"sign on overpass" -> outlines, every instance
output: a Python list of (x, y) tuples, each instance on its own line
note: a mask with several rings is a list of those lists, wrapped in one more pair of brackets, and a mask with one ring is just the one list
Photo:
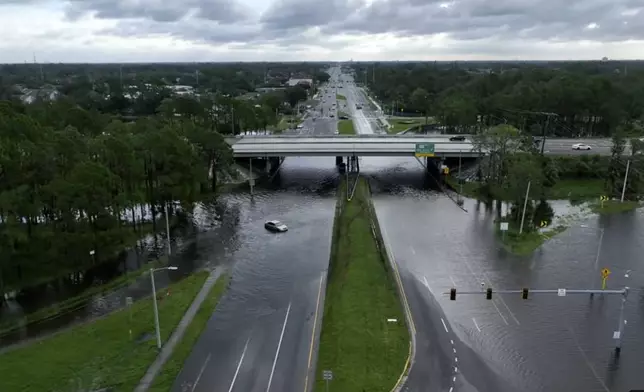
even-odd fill
[(435, 144), (433, 143), (419, 143), (415, 145), (415, 156), (418, 157), (434, 157), (435, 155)]

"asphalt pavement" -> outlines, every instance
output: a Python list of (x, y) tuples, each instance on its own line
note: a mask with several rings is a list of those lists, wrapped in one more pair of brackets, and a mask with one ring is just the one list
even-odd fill
[[(245, 285), (256, 288), (251, 294), (235, 286), (235, 274), (233, 274), (233, 284), (228, 290), (193, 349), (173, 387), (172, 391), (209, 392), (215, 391), (242, 392), (283, 392), (312, 390), (315, 374), (315, 364), (324, 304), (326, 271), (330, 246), (315, 235), (320, 229), (307, 213), (301, 212), (296, 216), (282, 218), (290, 224), (298, 219), (306, 221), (306, 229), (293, 230), (284, 235), (291, 237), (287, 243), (274, 242), (269, 239), (264, 242), (265, 250), (254, 256), (256, 263), (274, 264), (266, 275), (245, 276)], [(309, 109), (300, 128), (284, 132), (298, 134), (335, 134), (337, 129), (337, 107), (335, 90), (323, 87), (320, 91), (316, 106)], [(299, 270), (290, 264), (306, 260), (315, 264), (313, 270)], [(289, 245), (300, 241), (306, 254), (313, 251), (313, 255), (299, 254)], [(323, 224), (329, 235), (332, 225), (331, 221)], [(280, 282), (280, 290), (275, 290), (275, 282)], [(289, 158), (295, 162), (299, 158)]]

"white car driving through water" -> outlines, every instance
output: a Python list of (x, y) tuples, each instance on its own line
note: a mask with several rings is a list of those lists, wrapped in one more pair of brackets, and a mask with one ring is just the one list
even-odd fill
[(582, 143), (572, 144), (572, 150), (590, 150), (592, 149), (590, 145), (584, 144)]

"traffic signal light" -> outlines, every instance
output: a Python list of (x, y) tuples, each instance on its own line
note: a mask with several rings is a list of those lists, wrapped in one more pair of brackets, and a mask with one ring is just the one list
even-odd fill
[(491, 300), (492, 298), (492, 288), (487, 288), (486, 293), (486, 298), (487, 300)]
[(455, 300), (456, 298), (456, 290), (455, 288), (451, 288), (450, 291), (450, 300)]
[(523, 288), (522, 293), (522, 298), (524, 299), (528, 299), (528, 295), (529, 289), (527, 288)]

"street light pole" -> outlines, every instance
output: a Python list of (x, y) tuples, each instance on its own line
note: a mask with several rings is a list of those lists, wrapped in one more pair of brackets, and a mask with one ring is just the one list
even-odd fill
[(155, 323), (155, 327), (157, 347), (160, 351), (161, 348), (161, 342), (160, 327), (158, 307), (156, 295), (156, 289), (154, 275), (155, 272), (163, 270), (176, 270), (179, 268), (172, 266), (167, 267), (159, 268), (158, 269), (150, 268), (149, 273), (150, 273), (151, 283), (153, 302), (153, 306)]
[[(600, 236), (597, 248), (596, 253), (594, 264), (593, 274), (591, 278), (591, 282), (590, 287), (594, 286), (594, 282), (598, 274), (599, 262), (604, 235), (605, 229), (601, 227), (595, 229), (600, 231)], [(585, 225), (581, 225), (582, 228), (592, 228), (592, 227)], [(594, 293), (590, 293), (591, 299), (594, 295)]]
[(165, 216), (167, 244), (168, 251), (168, 255), (171, 255), (171, 244), (170, 233), (169, 220), (168, 213), (167, 200), (164, 204), (164, 208)]
[(523, 230), (525, 216), (527, 205), (529, 194), (530, 189), (531, 181), (528, 181), (526, 192), (521, 220), (520, 226), (520, 230), (519, 234), (522, 234)]

